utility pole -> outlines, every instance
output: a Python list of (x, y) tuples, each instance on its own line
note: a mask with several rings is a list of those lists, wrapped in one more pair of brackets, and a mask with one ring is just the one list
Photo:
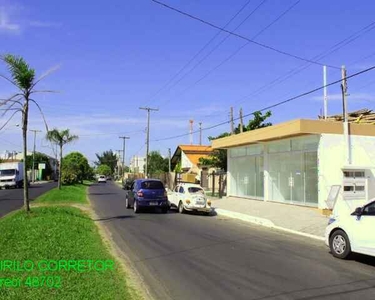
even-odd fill
[(123, 148), (122, 152), (123, 150), (122, 165), (122, 180), (123, 180), (125, 168), (125, 145), (126, 139), (130, 139), (130, 137), (125, 136), (121, 136), (118, 138), (123, 139)]
[(342, 80), (341, 87), (342, 91), (343, 111), (343, 127), (344, 139), (346, 144), (347, 156), (347, 162), (350, 166), (351, 162), (351, 147), (350, 143), (349, 126), (348, 120), (347, 105), (347, 87), (346, 70), (345, 66), (342, 66), (341, 71)]
[(230, 110), (230, 117), (231, 131), (232, 136), (234, 133), (234, 128), (233, 113), (233, 107), (231, 107)]
[(194, 120), (189, 120), (190, 125), (189, 129), (190, 141), (190, 145), (194, 144), (193, 143), (193, 126)]
[(124, 150), (116, 150), (116, 151), (118, 155), (117, 171), (117, 173), (118, 178), (120, 178), (120, 174), (119, 163), (121, 158), (121, 154), (120, 153)]
[(326, 66), (323, 66), (323, 83), (324, 87), (323, 91), (324, 101), (324, 119), (327, 119), (328, 110), (327, 99), (327, 86), (326, 88), (327, 82), (327, 70)]
[(169, 174), (171, 171), (171, 148), (168, 148), (168, 152), (169, 162)]
[(240, 118), (240, 133), (244, 132), (243, 131), (243, 112), (241, 107), (239, 112)]
[(202, 145), (202, 122), (199, 122), (199, 133), (200, 131), (199, 140), (199, 145)]
[(149, 144), (150, 126), (150, 111), (158, 111), (158, 109), (147, 107), (139, 107), (139, 109), (148, 111), (147, 112), (147, 130), (146, 145), (147, 143), (146, 150), (146, 158), (145, 173), (145, 177), (148, 178), (148, 169), (149, 161), (148, 157), (149, 153)]
[[(41, 130), (29, 130), (34, 133), (34, 141), (33, 150), (32, 167), (32, 181), (34, 184), (35, 180), (35, 159), (36, 143), (36, 134), (39, 132), (41, 132)], [(25, 162), (24, 162), (25, 164), (27, 163)]]

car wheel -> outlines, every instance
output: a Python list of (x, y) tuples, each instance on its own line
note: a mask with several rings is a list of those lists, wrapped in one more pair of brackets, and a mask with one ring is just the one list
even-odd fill
[(348, 257), (351, 252), (351, 247), (349, 239), (347, 235), (344, 231), (340, 230), (337, 230), (331, 235), (330, 240), (330, 249), (332, 253), (333, 256), (339, 258), (344, 259)]
[(136, 213), (136, 214), (140, 212), (140, 209), (139, 209), (137, 201), (135, 199), (133, 206), (134, 213)]
[(129, 209), (131, 208), (129, 203), (128, 196), (126, 196), (126, 208)]
[(185, 213), (185, 211), (182, 201), (180, 201), (179, 204), (178, 209), (179, 213), (182, 213), (180, 214)]

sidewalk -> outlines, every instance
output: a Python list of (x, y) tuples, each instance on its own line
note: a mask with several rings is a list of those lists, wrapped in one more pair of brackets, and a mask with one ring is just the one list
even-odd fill
[(273, 202), (268, 202), (236, 197), (225, 197), (221, 199), (208, 196), (208, 198), (212, 201), (212, 205), (218, 215), (234, 218), (264, 226), (274, 228), (309, 237), (321, 240), (324, 239), (324, 232), (328, 222), (328, 217), (322, 215), (318, 210), (314, 208), (291, 205)]

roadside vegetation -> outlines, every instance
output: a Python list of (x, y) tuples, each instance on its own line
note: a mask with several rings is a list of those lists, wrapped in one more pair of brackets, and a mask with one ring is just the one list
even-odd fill
[[(34, 98), (37, 93), (48, 93), (54, 91), (46, 90), (38, 90), (37, 87), (40, 82), (53, 71), (53, 68), (38, 78), (36, 77), (36, 73), (22, 57), (10, 54), (0, 55), (0, 60), (4, 63), (8, 70), (9, 75), (7, 76), (0, 74), (0, 77), (17, 89), (11, 97), (4, 99), (0, 99), (0, 106), (3, 109), (2, 116), (7, 118), (4, 124), (0, 126), (0, 130), (4, 128), (12, 119), (16, 115), (20, 113), (22, 119), (23, 161), (27, 162), (27, 136), (30, 110), (29, 110), (31, 105), (35, 105), (41, 114), (47, 131), (49, 130), (39, 103)], [(27, 181), (27, 177), (25, 177), (24, 191), (23, 195), (24, 203), (24, 209), (30, 212), (29, 194)], [(23, 173), (27, 174), (26, 162), (23, 167)], [(34, 99), (30, 98), (33, 96)]]
[[(250, 119), (247, 125), (243, 125), (239, 124), (234, 128), (233, 134), (238, 134), (242, 132), (250, 131), (270, 126), (272, 126), (272, 122), (266, 122), (266, 120), (272, 116), (272, 111), (267, 111), (264, 115), (261, 111), (257, 111), (253, 113), (253, 119)], [(227, 149), (217, 149), (207, 158), (200, 158), (199, 163), (204, 166), (214, 167), (227, 171)], [(232, 134), (228, 132), (225, 132), (215, 137), (209, 136), (208, 139), (210, 142), (213, 140), (229, 136)]]
[(86, 181), (82, 184), (78, 183), (78, 184), (67, 185), (63, 185), (61, 189), (55, 188), (38, 197), (33, 203), (43, 203), (56, 204), (67, 203), (88, 204), (86, 195), (87, 191), (87, 187), (90, 185), (90, 181)]
[(114, 261), (113, 268), (101, 271), (95, 270), (80, 272), (73, 270), (41, 271), (36, 267), (39, 262), (45, 260), (107, 260), (114, 260), (103, 243), (94, 223), (88, 215), (73, 207), (36, 207), (28, 214), (23, 211), (18, 211), (0, 219), (0, 233), (1, 257), (8, 260), (24, 262), (26, 260), (31, 260), (36, 264), (32, 271), (2, 271), (1, 278), (19, 278), (24, 284), (28, 277), (52, 276), (56, 285), (57, 281), (56, 277), (61, 277), (60, 287), (30, 287), (23, 284), (19, 287), (0, 287), (0, 299), (138, 299), (133, 290), (128, 287), (124, 276), (119, 266)]
[(75, 135), (71, 135), (69, 129), (62, 130), (58, 130), (56, 128), (52, 130), (47, 132), (46, 139), (53, 143), (54, 143), (59, 146), (60, 152), (59, 167), (58, 188), (61, 189), (62, 183), (62, 177), (63, 155), (63, 147), (67, 144), (68, 144), (79, 138)]

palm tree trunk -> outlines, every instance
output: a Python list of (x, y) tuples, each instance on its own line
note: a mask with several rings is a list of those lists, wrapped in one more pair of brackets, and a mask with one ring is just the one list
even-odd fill
[(62, 144), (60, 144), (60, 157), (59, 170), (58, 185), (58, 189), (61, 190), (61, 186), (62, 170)]
[(27, 158), (27, 139), (28, 119), (28, 102), (26, 99), (26, 102), (24, 106), (23, 115), (23, 125), (22, 129), (23, 133), (23, 169), (24, 177), (23, 184), (24, 204), (25, 211), (28, 212), (30, 211), (29, 198), (28, 184), (27, 171), (27, 164), (26, 166)]

